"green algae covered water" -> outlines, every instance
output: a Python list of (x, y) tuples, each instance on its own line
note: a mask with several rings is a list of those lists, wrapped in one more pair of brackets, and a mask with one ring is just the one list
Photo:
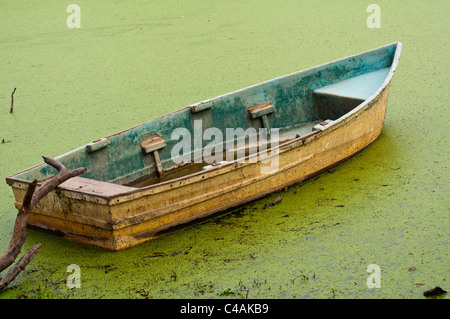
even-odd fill
[[(376, 2), (380, 9), (379, 27), (370, 28), (368, 5), (359, 1), (294, 1), (272, 2), (263, 0), (243, 2), (171, 1), (162, 2), (132, 1), (78, 1), (80, 28), (73, 27), (77, 19), (68, 8), (71, 2), (51, 1), (0, 2), (0, 178), (42, 162), (41, 155), (56, 156), (92, 141), (110, 135), (193, 103), (273, 78), (397, 41), (403, 42), (402, 56), (391, 87), (384, 129), (379, 139), (362, 153), (319, 177), (246, 206), (180, 230), (168, 236), (119, 252), (109, 252), (30, 230), (22, 254), (37, 242), (43, 245), (36, 257), (2, 294), (0, 298), (425, 298), (422, 292), (437, 286), (449, 291), (449, 208), (448, 131), (444, 126), (449, 117), (447, 84), (449, 80), (448, 41), (450, 4), (446, 1)], [(4, 182), (0, 184), (0, 249), (5, 251), (12, 233), (16, 212), (11, 189)], [(70, 288), (68, 266), (74, 264), (79, 266), (81, 288)], [(278, 196), (283, 200), (277, 205), (263, 209)], [(14, 112), (10, 113), (11, 97), (14, 87)]]

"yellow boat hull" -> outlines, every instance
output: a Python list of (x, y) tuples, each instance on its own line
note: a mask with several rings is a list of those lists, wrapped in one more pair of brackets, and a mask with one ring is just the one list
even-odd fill
[[(29, 217), (29, 227), (51, 233), (74, 241), (115, 251), (127, 248), (165, 235), (178, 226), (245, 204), (309, 179), (335, 166), (356, 154), (374, 142), (381, 133), (385, 117), (391, 79), (398, 62), (401, 44), (396, 44), (391, 65), (369, 74), (369, 78), (377, 72), (385, 76), (368, 97), (360, 97), (363, 93), (355, 93), (355, 97), (336, 94), (335, 90), (346, 91), (340, 83), (319, 88), (314, 94), (318, 108), (347, 107), (339, 104), (344, 102), (351, 106), (345, 114), (321, 126), (313, 132), (290, 138), (269, 150), (268, 158), (277, 158), (277, 169), (269, 174), (261, 174), (268, 161), (263, 161), (258, 154), (246, 157), (244, 161), (232, 161), (214, 168), (171, 179), (141, 188), (91, 178), (75, 177), (63, 183), (39, 202)], [(21, 177), (37, 170), (37, 166), (6, 179), (14, 191), (16, 208), (20, 209), (29, 182)], [(165, 141), (153, 135), (144, 139), (143, 147), (147, 153), (155, 152), (156, 141), (160, 147), (166, 147)], [(270, 115), (273, 110), (272, 104), (265, 103), (248, 109), (253, 117)], [(88, 145), (88, 154), (99, 154), (112, 144), (107, 138)], [(197, 104), (193, 112), (210, 112), (215, 102)], [(163, 174), (167, 162), (155, 156), (154, 171)], [(351, 88), (360, 89), (359, 77), (350, 78)], [(267, 117), (263, 120), (264, 126), (271, 123)], [(343, 63), (353, 59), (338, 60)], [(332, 101), (330, 105), (320, 104)]]
[[(285, 145), (280, 145), (279, 154), (279, 168), (275, 174), (260, 174), (261, 166), (267, 165), (259, 161), (255, 163), (232, 163), (218, 170), (184, 180), (174, 180), (164, 186), (126, 195), (120, 195), (121, 187), (116, 185), (118, 194), (108, 199), (101, 195), (105, 192), (104, 184), (77, 177), (62, 184), (59, 189), (46, 196), (29, 216), (29, 226), (55, 234), (79, 242), (104, 248), (110, 250), (121, 250), (161, 236), (173, 227), (235, 207), (242, 205), (304, 181), (333, 167), (361, 151), (375, 141), (380, 134), (383, 126), (390, 86), (386, 86), (377, 99), (370, 102), (363, 108), (328, 131), (321, 132), (302, 142), (299, 138)], [(24, 184), (13, 188), (18, 210), (26, 190)], [(90, 194), (81, 194), (76, 191), (89, 183), (91, 190)]]

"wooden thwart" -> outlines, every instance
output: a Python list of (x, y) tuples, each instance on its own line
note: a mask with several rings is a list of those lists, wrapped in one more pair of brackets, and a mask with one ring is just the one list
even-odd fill
[(158, 135), (154, 134), (149, 137), (146, 138), (141, 141), (141, 146), (144, 153), (147, 154), (152, 153), (154, 158), (155, 167), (157, 172), (159, 176), (163, 176), (163, 170), (159, 154), (159, 150), (166, 147), (166, 143), (164, 139)]
[(266, 102), (261, 104), (247, 108), (252, 119), (261, 118), (262, 124), (263, 127), (267, 129), (267, 133), (269, 137), (270, 134), (270, 127), (268, 121), (267, 115), (268, 115), (274, 112), (274, 108), (271, 102)]

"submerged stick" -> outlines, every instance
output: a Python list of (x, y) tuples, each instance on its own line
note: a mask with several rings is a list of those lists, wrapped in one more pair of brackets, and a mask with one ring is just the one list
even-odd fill
[(182, 253), (191, 249), (192, 247), (190, 246), (188, 246), (183, 249), (179, 251), (172, 253), (166, 253), (168, 254), (162, 253), (156, 253), (156, 254), (143, 257), (143, 259), (157, 257), (174, 256)]
[(11, 95), (11, 102), (10, 113), (13, 113), (14, 103), (14, 94), (16, 90), (16, 89), (15, 87)]
[(272, 202), (265, 205), (264, 208), (265, 209), (273, 206), (281, 202), (282, 198), (280, 197), (276, 197), (278, 198), (275, 198)]

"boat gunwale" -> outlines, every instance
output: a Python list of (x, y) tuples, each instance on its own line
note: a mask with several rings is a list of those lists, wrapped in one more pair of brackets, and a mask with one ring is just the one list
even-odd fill
[[(304, 145), (324, 135), (330, 133), (343, 125), (349, 120), (355, 117), (375, 101), (389, 84), (397, 67), (402, 46), (402, 42), (394, 42), (389, 44), (319, 65), (265, 81), (218, 96), (214, 98), (204, 100), (166, 114), (151, 120), (106, 137), (107, 138), (117, 136), (169, 115), (190, 109), (194, 106), (209, 102), (255, 87), (281, 79), (297, 75), (304, 72), (310, 72), (316, 69), (328, 66), (350, 58), (391, 46), (395, 44), (396, 48), (389, 72), (380, 87), (364, 101), (351, 110), (327, 125), (325, 130), (318, 130), (315, 134), (308, 133), (285, 142), (275, 147), (272, 147), (266, 150), (267, 154), (277, 152), (281, 153), (293, 148)], [(82, 190), (68, 189), (64, 188), (64, 183), (58, 187), (62, 190), (85, 195), (86, 197), (99, 198), (106, 200), (109, 206), (115, 204), (153, 194), (155, 189), (162, 191), (169, 189), (174, 189), (178, 188), (169, 186), (179, 183), (178, 187), (204, 180), (215, 176), (224, 174), (240, 166), (253, 165), (259, 162), (249, 163), (249, 159), (262, 154), (259, 152), (239, 159), (228, 162), (204, 171), (200, 171), (166, 181), (139, 188), (121, 185), (128, 190), (111, 195), (93, 194), (85, 192)], [(40, 163), (5, 178), (10, 187), (17, 183), (29, 184), (33, 181), (26, 180), (16, 177), (18, 175), (44, 165), (44, 163)], [(70, 152), (86, 147), (84, 145)], [(37, 182), (40, 186), (45, 180)], [(127, 197), (122, 200), (119, 199), (122, 197)], [(109, 182), (102, 181), (104, 184)]]

